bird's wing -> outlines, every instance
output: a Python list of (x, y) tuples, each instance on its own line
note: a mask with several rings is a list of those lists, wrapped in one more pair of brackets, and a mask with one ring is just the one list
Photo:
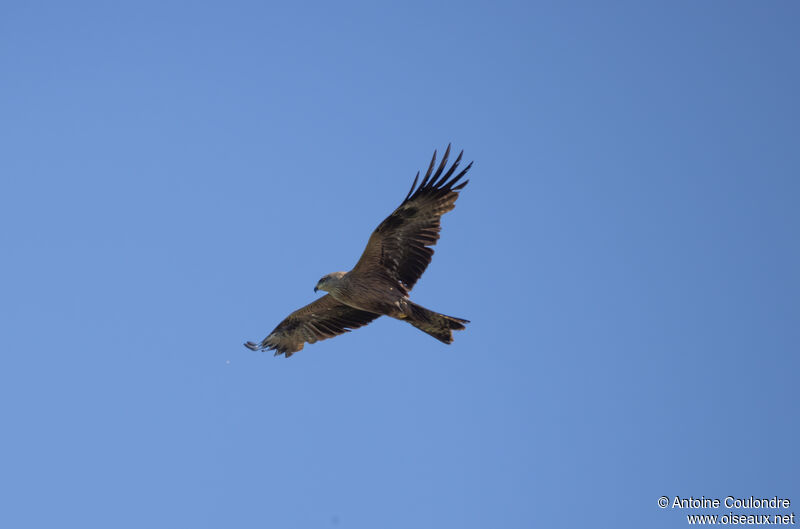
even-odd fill
[(432, 174), (436, 159), (435, 151), (425, 177), (417, 188), (418, 173), (407, 196), (398, 208), (381, 223), (372, 234), (360, 259), (351, 273), (388, 274), (389, 278), (400, 283), (409, 292), (431, 261), (434, 252), (431, 246), (435, 245), (439, 238), (441, 216), (454, 208), (459, 191), (468, 183), (468, 179), (456, 185), (471, 167), (472, 162), (454, 177), (452, 177), (461, 160), (463, 150), (449, 169), (444, 173), (450, 151), (449, 145), (436, 171)]
[(339, 335), (365, 325), (381, 315), (356, 309), (338, 302), (331, 295), (327, 294), (319, 299), (287, 316), (261, 343), (248, 342), (244, 345), (252, 350), (276, 350), (275, 355), (285, 354), (287, 358), (303, 348), (305, 342), (312, 343)]

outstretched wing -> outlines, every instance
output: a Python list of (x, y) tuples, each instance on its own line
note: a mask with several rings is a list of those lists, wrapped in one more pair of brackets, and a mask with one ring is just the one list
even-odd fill
[(431, 175), (437, 158), (435, 151), (426, 175), (417, 188), (418, 172), (407, 196), (398, 208), (381, 223), (372, 234), (364, 252), (351, 273), (386, 274), (410, 291), (431, 261), (434, 251), (431, 247), (439, 240), (441, 227), (440, 220), (442, 215), (453, 209), (459, 191), (467, 184), (468, 180), (456, 185), (471, 167), (472, 163), (451, 179), (463, 156), (463, 150), (449, 169), (443, 173), (450, 153), (449, 144), (436, 171)]
[(359, 310), (338, 302), (328, 294), (287, 316), (261, 343), (247, 342), (244, 345), (252, 350), (276, 350), (275, 355), (285, 354), (287, 358), (304, 347), (304, 342), (313, 343), (339, 335), (367, 324), (377, 318), (380, 314)]

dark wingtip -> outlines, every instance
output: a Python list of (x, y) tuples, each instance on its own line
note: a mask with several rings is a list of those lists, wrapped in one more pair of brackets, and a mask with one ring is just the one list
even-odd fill
[(412, 184), (411, 188), (408, 193), (403, 202), (407, 201), (414, 191), (415, 188), (419, 178), (420, 172), (418, 171)]
[(462, 189), (470, 180), (466, 180), (461, 184), (457, 186), (453, 187), (471, 168), (473, 164), (472, 160), (456, 177), (450, 180), (448, 184), (452, 190), (456, 191)]
[(431, 175), (434, 166), (436, 161), (437, 154), (437, 150), (434, 150), (433, 156), (425, 176), (419, 186), (418, 190), (425, 187)]
[(468, 181), (466, 181), (457, 187), (453, 187), (469, 170), (472, 166), (472, 161), (454, 178), (450, 178), (453, 174), (461, 161), (464, 150), (460, 151), (456, 159), (448, 171), (444, 172), (450, 153), (452, 144), (448, 143), (447, 147), (436, 171), (434, 173), (434, 167), (436, 167), (437, 151), (435, 149), (432, 158), (426, 173), (421, 182), (417, 185), (419, 177), (419, 171), (417, 174), (410, 190), (403, 202), (407, 201), (420, 192), (434, 188), (441, 189), (455, 190), (456, 191), (464, 187)]
[(449, 156), (451, 147), (449, 143), (448, 145), (438, 167), (431, 180), (429, 184), (430, 187), (435, 187), (441, 183), (440, 175), (441, 176), (449, 158)]
[(448, 181), (453, 174), (457, 168), (462, 158), (463, 154), (463, 149), (457, 157), (453, 163), (441, 179), (439, 183), (440, 186), (445, 189), (451, 187), (452, 185), (458, 178)]
[(451, 188), (453, 192), (454, 191), (459, 191), (465, 187), (469, 182), (468, 178), (467, 180), (456, 186)]

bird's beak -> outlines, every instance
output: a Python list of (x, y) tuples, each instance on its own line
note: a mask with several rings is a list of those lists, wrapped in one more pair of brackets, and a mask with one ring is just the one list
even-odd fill
[(315, 294), (318, 290), (318, 288), (316, 285), (314, 288), (314, 289)]

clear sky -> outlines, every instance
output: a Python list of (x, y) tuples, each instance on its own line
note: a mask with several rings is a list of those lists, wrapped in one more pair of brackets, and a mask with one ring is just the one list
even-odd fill
[[(787, 497), (799, 514), (800, 197), (800, 7), (789, 1), (381, 3), (159, 2), (4, 2), (0, 6), (0, 349), (0, 526), (12, 528), (376, 528), (685, 527), (685, 510), (658, 508), (658, 497)], [(448, 347), (402, 322), (383, 318), (353, 333), (310, 346), (288, 360), (246, 350), (241, 343), (262, 338), (288, 313), (318, 297), (312, 290), (319, 276), (354, 265), (371, 231), (403, 199), (415, 174), (450, 142), (475, 164), (455, 210), (446, 215), (433, 262), (411, 295), (418, 304), (473, 321)]]

